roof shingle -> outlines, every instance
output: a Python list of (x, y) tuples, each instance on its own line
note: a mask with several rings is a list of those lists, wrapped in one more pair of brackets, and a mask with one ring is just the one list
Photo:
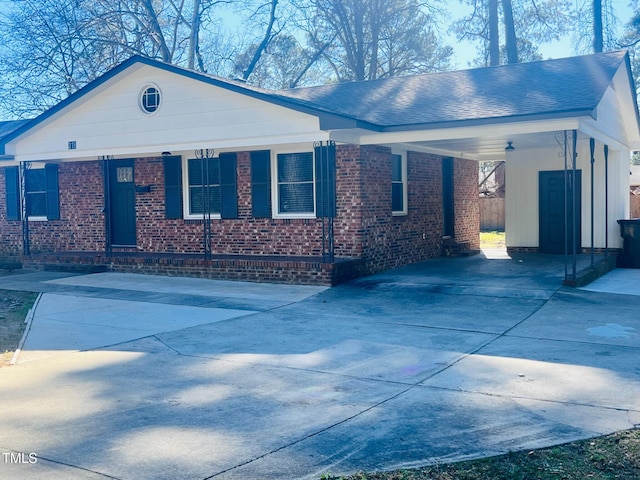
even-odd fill
[(586, 56), (457, 71), (301, 88), (281, 91), (278, 95), (333, 113), (342, 115), (383, 127), (438, 124), (527, 116), (551, 115), (566, 112), (593, 111), (597, 106), (625, 57), (624, 50)]

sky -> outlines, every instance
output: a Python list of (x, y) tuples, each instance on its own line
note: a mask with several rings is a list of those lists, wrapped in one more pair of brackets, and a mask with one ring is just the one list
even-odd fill
[[(571, 44), (571, 37), (566, 37), (558, 41), (556, 41), (539, 46), (544, 59), (553, 58), (561, 58), (576, 55)], [(468, 64), (472, 61), (476, 54), (475, 46), (463, 43), (458, 43), (454, 37), (449, 37), (448, 40), (454, 49), (454, 57), (452, 63), (456, 69), (461, 69), (468, 68)], [(612, 0), (612, 6), (619, 22), (619, 33), (621, 33), (626, 23), (630, 20), (633, 15), (633, 10), (629, 4), (629, 0)], [(471, 8), (467, 5), (460, 4), (458, 0), (447, 2), (451, 13), (452, 19), (459, 18), (470, 12)]]

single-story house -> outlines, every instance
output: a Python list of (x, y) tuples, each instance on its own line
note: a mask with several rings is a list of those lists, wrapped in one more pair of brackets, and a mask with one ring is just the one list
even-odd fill
[(115, 270), (253, 280), (325, 284), (438, 256), (445, 250), (472, 251), (479, 248), (478, 160), (506, 160), (506, 224), (508, 249), (519, 251), (561, 252), (569, 240), (578, 248), (621, 248), (616, 219), (628, 217), (628, 152), (640, 144), (638, 111), (628, 55), (623, 51), (556, 60), (278, 91), (268, 91), (137, 56), (132, 57), (33, 120), (12, 127), (0, 140), (0, 256), (19, 257), (27, 265), (88, 264)]

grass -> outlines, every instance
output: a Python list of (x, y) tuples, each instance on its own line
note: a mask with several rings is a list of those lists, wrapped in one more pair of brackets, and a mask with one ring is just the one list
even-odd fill
[(505, 232), (501, 231), (481, 231), (480, 234), (480, 245), (481, 249), (488, 248), (505, 248)]
[(0, 290), (0, 367), (8, 365), (19, 343), (25, 328), (25, 319), (28, 312), (37, 297), (37, 293), (6, 290)]
[(407, 470), (400, 470), (383, 473), (358, 473), (348, 477), (323, 476), (322, 480), (612, 480), (616, 479), (625, 480), (640, 479), (640, 429), (633, 429), (601, 437), (538, 450), (512, 453), (492, 458)]

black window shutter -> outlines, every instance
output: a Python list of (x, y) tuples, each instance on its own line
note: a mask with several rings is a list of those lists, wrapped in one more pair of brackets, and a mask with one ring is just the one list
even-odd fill
[(60, 219), (59, 193), (58, 168), (58, 164), (45, 164), (45, 171), (46, 193), (46, 204), (47, 220), (56, 220)]
[(323, 145), (315, 148), (316, 197), (316, 217), (336, 217), (336, 184), (335, 145), (330, 143), (329, 145)]
[(168, 219), (179, 219), (183, 217), (182, 200), (182, 158), (179, 156), (164, 157), (164, 176), (165, 198), (165, 217)]
[(6, 167), (5, 172), (6, 200), (7, 214), (7, 220), (21, 220), (20, 188), (19, 177), (19, 167)]
[(236, 153), (232, 152), (219, 154), (220, 178), (221, 208), (221, 219), (238, 219), (237, 181), (237, 158)]
[(271, 218), (271, 170), (270, 166), (271, 160), (271, 155), (269, 150), (263, 151), (255, 151), (251, 152), (251, 170), (252, 192), (252, 216), (255, 218)]

